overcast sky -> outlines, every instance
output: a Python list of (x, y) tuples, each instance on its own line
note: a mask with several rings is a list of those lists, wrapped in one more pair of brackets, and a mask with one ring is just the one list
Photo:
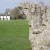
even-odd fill
[[(13, 8), (16, 7), (20, 2), (23, 2), (27, 0), (0, 0), (0, 13), (3, 13), (5, 11), (6, 8)], [(35, 3), (38, 3), (38, 2), (44, 2), (46, 5), (50, 6), (50, 0), (29, 0), (30, 1)], [(28, 1), (28, 0), (27, 1)]]

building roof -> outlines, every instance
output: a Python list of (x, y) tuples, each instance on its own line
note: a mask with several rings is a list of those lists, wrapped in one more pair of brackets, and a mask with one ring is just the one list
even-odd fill
[(10, 14), (8, 14), (0, 13), (0, 16), (10, 16)]

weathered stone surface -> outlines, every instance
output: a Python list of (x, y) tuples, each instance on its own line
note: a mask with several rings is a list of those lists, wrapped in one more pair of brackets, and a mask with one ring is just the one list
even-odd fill
[(22, 10), (27, 17), (28, 22), (29, 26), (29, 39), (31, 44), (32, 50), (50, 50), (50, 13), (48, 9), (46, 8), (48, 7), (43, 4), (37, 4), (27, 3), (23, 3), (23, 4), (19, 6), (23, 7), (23, 10)]

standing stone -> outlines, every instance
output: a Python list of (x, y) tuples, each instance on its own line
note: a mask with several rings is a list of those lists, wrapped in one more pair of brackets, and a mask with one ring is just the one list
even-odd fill
[(32, 49), (33, 50), (50, 50), (50, 15), (47, 13), (49, 13), (47, 8), (48, 7), (43, 4), (36, 4), (28, 3), (24, 3), (20, 6), (23, 7), (23, 11), (24, 13), (27, 17), (28, 22), (29, 26), (29, 38)]

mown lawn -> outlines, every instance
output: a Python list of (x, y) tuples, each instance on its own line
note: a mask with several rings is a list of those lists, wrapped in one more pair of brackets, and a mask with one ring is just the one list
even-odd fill
[(12, 20), (10, 21), (0, 21), (0, 50), (30, 50), (30, 44), (28, 38), (28, 26), (27, 21), (23, 20)]

